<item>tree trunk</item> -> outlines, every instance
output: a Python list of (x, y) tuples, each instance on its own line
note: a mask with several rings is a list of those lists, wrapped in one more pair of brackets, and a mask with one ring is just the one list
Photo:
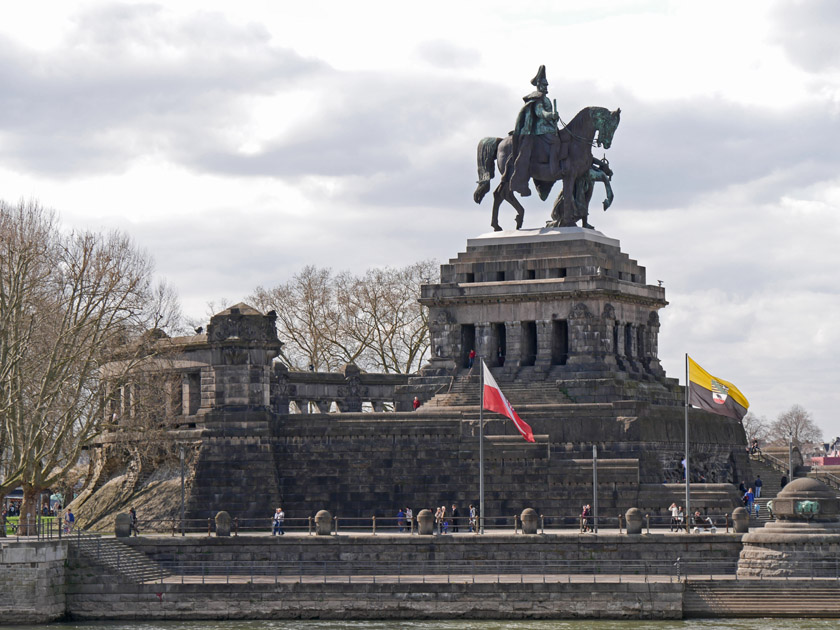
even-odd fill
[(6, 512), (3, 507), (5, 496), (5, 494), (0, 494), (0, 538), (6, 538)]
[(37, 532), (38, 499), (40, 494), (40, 489), (30, 486), (24, 485), (23, 490), (23, 498), (21, 506), (19, 526), (18, 530), (20, 535), (35, 535)]

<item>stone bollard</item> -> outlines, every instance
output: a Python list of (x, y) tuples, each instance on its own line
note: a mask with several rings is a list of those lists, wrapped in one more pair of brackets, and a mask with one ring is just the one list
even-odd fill
[(231, 532), (231, 518), (228, 512), (224, 511), (219, 511), (215, 517), (215, 521), (216, 537), (229, 537)]
[(522, 523), (522, 528), (523, 534), (536, 534), (538, 526), (538, 514), (533, 508), (527, 508), (522, 511), (520, 518)]
[(118, 538), (129, 537), (131, 528), (129, 515), (125, 513), (119, 513), (115, 519), (115, 536)]
[(735, 533), (745, 533), (749, 532), (749, 515), (746, 509), (742, 507), (739, 507), (732, 511), (733, 528)]
[(630, 535), (640, 535), (642, 530), (642, 524), (643, 518), (641, 510), (635, 507), (627, 510), (625, 515), (627, 534)]
[(332, 532), (332, 516), (330, 512), (326, 510), (319, 510), (315, 516), (315, 533), (319, 536), (329, 536)]
[(423, 509), (417, 514), (418, 532), (419, 535), (432, 535), (434, 530), (434, 516), (429, 509)]

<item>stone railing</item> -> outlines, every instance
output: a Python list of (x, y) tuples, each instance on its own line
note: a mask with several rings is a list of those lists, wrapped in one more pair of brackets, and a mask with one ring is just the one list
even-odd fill
[(344, 366), (341, 371), (332, 373), (291, 371), (284, 365), (276, 364), (272, 380), (271, 396), (273, 409), (279, 414), (298, 413), (361, 412), (366, 410), (378, 412), (385, 411), (411, 411), (411, 398), (406, 395), (404, 386), (409, 376), (401, 374), (368, 374), (351, 364)]

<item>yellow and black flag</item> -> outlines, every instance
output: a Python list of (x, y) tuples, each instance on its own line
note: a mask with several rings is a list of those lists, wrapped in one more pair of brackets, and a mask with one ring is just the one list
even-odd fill
[(736, 386), (729, 382), (711, 375), (689, 357), (687, 357), (688, 365), (689, 397), (689, 405), (717, 414), (727, 416), (740, 421), (746, 414), (750, 404)]

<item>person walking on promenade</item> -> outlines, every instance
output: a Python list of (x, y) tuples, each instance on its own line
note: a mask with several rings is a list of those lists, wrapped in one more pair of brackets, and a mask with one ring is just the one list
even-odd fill
[(760, 475), (757, 475), (757, 477), (755, 481), (754, 480), (755, 496), (756, 499), (760, 498), (761, 494), (761, 491), (763, 483), (760, 477)]
[(469, 507), (469, 531), (474, 533), (477, 532), (476, 514), (476, 510), (475, 506), (471, 504)]
[(413, 531), (413, 510), (409, 507), (405, 507), (405, 516), (408, 527), (410, 532)]
[(272, 535), (284, 535), (284, 526), (285, 514), (281, 507), (278, 507), (275, 512), (273, 518), (273, 522)]
[(754, 510), (754, 506), (755, 496), (752, 488), (750, 488), (744, 496), (744, 501), (747, 511), (749, 515), (753, 515)]
[(139, 531), (137, 523), (137, 517), (135, 508), (132, 506), (129, 511), (130, 526), (129, 529), (129, 535), (133, 533), (136, 538), (139, 534)]
[(456, 505), (454, 503), (452, 506), (452, 529), (453, 533), (459, 533), (458, 517), (459, 519), (459, 511)]
[(68, 508), (65, 514), (64, 519), (64, 528), (65, 534), (71, 534), (75, 526), (75, 516), (72, 512), (72, 509)]
[(399, 533), (403, 533), (405, 528), (405, 514), (401, 507), (399, 508), (396, 516), (398, 529)]

